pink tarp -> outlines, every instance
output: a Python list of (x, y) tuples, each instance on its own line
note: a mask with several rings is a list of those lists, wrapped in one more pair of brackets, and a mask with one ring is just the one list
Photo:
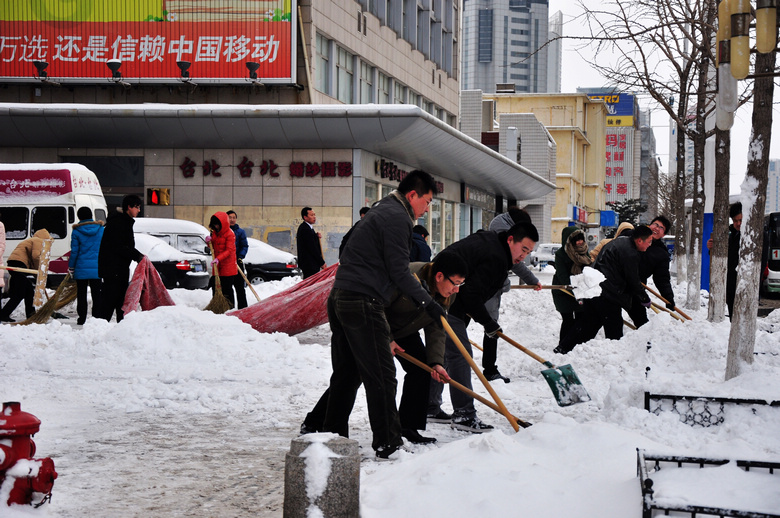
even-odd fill
[(335, 279), (338, 263), (337, 263), (298, 283), (294, 286), (253, 305), (229, 313), (252, 326), (257, 331), (266, 333), (281, 332), (291, 335), (297, 334), (322, 324), (328, 321), (326, 303)]
[(136, 268), (127, 290), (122, 310), (126, 314), (136, 310), (140, 303), (142, 311), (150, 310), (160, 306), (171, 306), (175, 305), (155, 268), (145, 255)]

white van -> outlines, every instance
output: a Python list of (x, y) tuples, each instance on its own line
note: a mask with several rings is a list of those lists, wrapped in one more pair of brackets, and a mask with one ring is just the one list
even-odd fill
[(94, 173), (82, 165), (69, 163), (25, 163), (21, 164), (0, 164), (0, 221), (4, 223), (6, 234), (6, 247), (3, 257), (4, 263), (19, 243), (30, 237), (39, 229), (46, 229), (54, 240), (52, 244), (48, 286), (57, 286), (67, 272), (72, 230), (72, 225), (77, 222), (77, 210), (82, 207), (90, 207), (95, 220), (106, 221), (107, 207), (98, 179)]

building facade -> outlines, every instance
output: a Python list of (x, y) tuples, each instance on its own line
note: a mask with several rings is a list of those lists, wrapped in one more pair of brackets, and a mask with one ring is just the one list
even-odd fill
[(548, 42), (548, 0), (463, 0), (463, 73), (460, 86), (465, 90), (478, 90), (495, 93), (497, 84), (513, 84), (517, 93), (548, 92)]
[[(118, 205), (125, 194), (136, 194), (146, 201), (142, 215), (186, 219), (204, 224), (215, 211), (233, 209), (249, 235), (295, 253), (294, 235), (303, 205), (315, 208), (328, 264), (335, 262), (341, 238), (358, 217), (358, 210), (390, 192), (407, 172), (420, 168), (433, 174), (443, 190), (421, 222), (429, 229), (434, 252), (481, 227), (483, 211), (495, 208), (495, 199), (550, 192), (554, 185), (476, 142), (466, 141), (458, 131), (460, 2), (453, 0), (410, 2), (335, 0), (329, 2), (262, 0), (263, 10), (247, 12), (244, 5), (204, 0), (196, 4), (166, 2), (171, 11), (156, 12), (161, 2), (142, 0), (136, 3), (96, 0), (102, 6), (73, 23), (73, 13), (53, 12), (43, 21), (24, 3), (5, 20), (18, 34), (3, 34), (3, 61), (16, 67), (0, 64), (0, 162), (79, 162), (96, 172), (110, 207)], [(150, 205), (149, 189), (167, 189), (169, 205)], [(17, 46), (15, 42), (36, 40), (38, 44), (33, 54)], [(51, 32), (79, 30), (93, 28), (101, 33)], [(487, 176), (479, 168), (492, 163)]]
[(566, 226), (577, 225), (585, 229), (588, 234), (598, 235), (600, 225), (600, 212), (605, 209), (606, 195), (605, 183), (607, 119), (606, 105), (603, 101), (591, 99), (585, 94), (483, 94), (484, 99), (495, 102), (496, 114), (533, 114), (544, 126), (556, 144), (555, 175), (556, 186), (555, 201), (551, 213), (551, 225), (550, 242), (560, 243), (561, 232)]

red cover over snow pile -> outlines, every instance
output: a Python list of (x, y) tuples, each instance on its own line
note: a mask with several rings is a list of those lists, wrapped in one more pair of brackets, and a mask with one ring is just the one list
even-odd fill
[(128, 288), (122, 309), (126, 314), (137, 309), (139, 302), (142, 311), (150, 310), (160, 306), (171, 306), (175, 305), (155, 268), (147, 257), (146, 256), (138, 263)]
[(298, 283), (292, 287), (276, 294), (262, 301), (242, 309), (229, 312), (228, 314), (236, 317), (252, 326), (257, 331), (266, 333), (279, 332), (287, 333), (292, 336), (322, 324), (328, 321), (326, 302), (334, 282), (338, 264), (337, 263)]

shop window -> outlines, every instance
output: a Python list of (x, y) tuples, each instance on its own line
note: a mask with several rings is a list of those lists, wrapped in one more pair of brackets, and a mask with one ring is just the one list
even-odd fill
[(430, 227), (428, 229), (430, 236), (430, 240), (429, 244), (432, 250), (433, 256), (443, 249), (442, 244), (442, 232), (443, 228), (442, 221), (442, 201), (438, 199), (434, 199), (429, 206)]
[(444, 246), (445, 248), (455, 241), (455, 206), (453, 202), (445, 201), (444, 204)]
[(364, 206), (371, 207), (374, 202), (378, 201), (377, 194), (378, 188), (378, 184), (373, 182), (366, 182), (365, 187)]

